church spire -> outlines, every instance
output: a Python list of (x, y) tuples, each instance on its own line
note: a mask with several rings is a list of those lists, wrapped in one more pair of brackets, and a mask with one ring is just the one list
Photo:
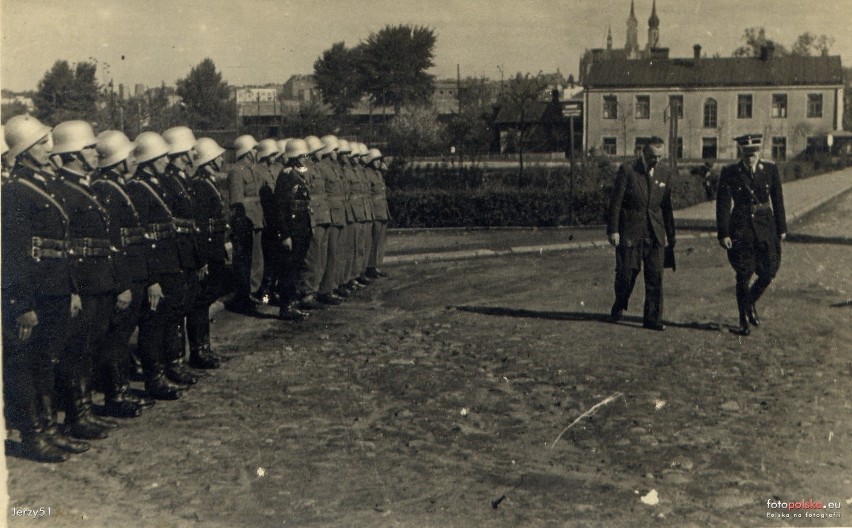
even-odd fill
[(659, 29), (660, 21), (656, 13), (656, 0), (653, 0), (652, 13), (648, 21), (649, 26), (648, 33), (648, 38), (647, 49), (652, 50), (659, 47)]
[(612, 39), (611, 24), (608, 28), (607, 41), (607, 50), (610, 51), (612, 50)]
[(639, 52), (638, 35), (638, 21), (635, 15), (634, 2), (635, 1), (631, 0), (630, 15), (627, 21), (627, 30), (625, 48), (628, 58), (637, 58)]

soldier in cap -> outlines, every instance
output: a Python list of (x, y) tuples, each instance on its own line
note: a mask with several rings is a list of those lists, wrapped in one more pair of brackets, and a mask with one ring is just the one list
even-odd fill
[(287, 142), (285, 155), (287, 159), (287, 165), (277, 178), (274, 194), (277, 216), (277, 229), (281, 236), (281, 241), (284, 252), (279, 288), (280, 307), (279, 317), (285, 320), (300, 321), (309, 314), (299, 309), (298, 304), (309, 287), (304, 281), (306, 274), (305, 260), (312, 237), (312, 222), (309, 208), (310, 200), (309, 187), (303, 176), (309, 171), (303, 164), (309, 153), (307, 143), (299, 138)]
[[(78, 283), (82, 304), (81, 313), (70, 324), (64, 349), (57, 366), (57, 382), (60, 399), (66, 413), (65, 426), (68, 435), (83, 439), (101, 439), (107, 437), (106, 427), (116, 424), (102, 421), (92, 414), (92, 387), (95, 353), (101, 351), (108, 332), (110, 317), (114, 309), (125, 310), (131, 302), (132, 292), (123, 284), (116, 284), (114, 273), (112, 237), (113, 226), (108, 212), (97, 199), (90, 186), (90, 175), (97, 166), (96, 139), (91, 126), (83, 121), (75, 120), (61, 123), (53, 130), (55, 144), (51, 157), (58, 170), (57, 179), (64, 195), (71, 239), (71, 264)], [(139, 412), (131, 413), (126, 416), (136, 416)]]
[(148, 283), (139, 321), (138, 352), (145, 374), (145, 389), (153, 398), (160, 400), (174, 400), (180, 398), (183, 384), (171, 382), (165, 375), (166, 368), (164, 362), (169, 359), (169, 347), (173, 347), (185, 314), (183, 304), (186, 298), (186, 270), (182, 265), (173, 213), (166, 201), (167, 194), (161, 182), (169, 163), (168, 156), (170, 148), (167, 142), (156, 132), (142, 132), (135, 140), (134, 154), (137, 165), (133, 179), (128, 182), (127, 188), (139, 215), (141, 224), (146, 228), (147, 250)]
[(196, 224), (200, 230), (197, 246), (199, 262), (207, 266), (207, 274), (199, 282), (199, 288), (192, 307), (187, 317), (187, 329), (190, 351), (189, 365), (194, 368), (205, 369), (214, 369), (219, 367), (220, 361), (211, 349), (209, 309), (219, 296), (221, 284), (224, 278), (227, 253), (225, 245), (225, 234), (227, 227), (227, 216), (224, 202), (215, 184), (217, 174), (222, 170), (224, 162), (223, 157), (225, 150), (211, 138), (201, 138), (196, 142), (193, 154), (194, 175), (190, 178), (191, 192), (194, 198), (194, 209)]
[[(139, 415), (142, 408), (154, 405), (155, 400), (135, 395), (129, 391), (128, 369), (132, 362), (128, 341), (138, 323), (149, 277), (146, 254), (148, 241), (145, 237), (145, 229), (127, 188), (126, 181), (131, 176), (129, 160), (134, 146), (123, 132), (108, 129), (97, 136), (98, 171), (94, 175), (91, 187), (98, 200), (108, 212), (111, 226), (109, 232), (113, 250), (112, 260), (117, 292), (121, 292), (116, 299), (116, 309), (110, 314), (108, 331), (99, 349), (95, 350), (95, 375), (105, 395), (105, 410), (108, 415), (125, 417)], [(129, 302), (126, 293), (130, 291)]]
[(330, 209), (325, 187), (325, 177), (318, 163), (320, 159), (319, 154), (323, 147), (322, 143), (317, 136), (309, 136), (304, 139), (309, 155), (303, 159), (303, 165), (308, 170), (301, 174), (308, 186), (310, 201), (309, 208), (312, 231), (312, 236), (306, 257), (306, 267), (304, 273), (303, 281), (307, 286), (307, 290), (299, 305), (303, 309), (316, 309), (323, 308), (325, 304), (339, 304), (330, 297), (324, 296), (321, 302), (318, 295), (322, 280), (327, 268), (329, 234), (328, 230), (331, 222)]
[(330, 223), (328, 229), (328, 251), (326, 261), (326, 267), (321, 280), (318, 292), (317, 299), (324, 304), (340, 304), (344, 298), (336, 293), (338, 288), (342, 283), (340, 275), (344, 259), (349, 255), (344, 244), (344, 231), (347, 221), (347, 212), (345, 200), (348, 183), (343, 181), (343, 174), (337, 159), (338, 139), (333, 135), (326, 135), (321, 139), (322, 147), (315, 155), (319, 157), (316, 166), (324, 178), (324, 183), (329, 209)]
[(374, 215), (374, 220), (372, 226), (371, 246), (368, 256), (366, 275), (372, 279), (388, 276), (385, 272), (381, 271), (378, 266), (382, 263), (384, 255), (388, 223), (390, 217), (386, 194), (386, 188), (383, 174), (388, 169), (383, 160), (383, 154), (377, 149), (373, 148), (368, 150), (364, 158), (367, 164), (367, 174), (369, 178)]
[(10, 181), (2, 186), (2, 260), (3, 368), (7, 418), (10, 426), (20, 431), (23, 456), (40, 462), (61, 462), (67, 460), (69, 452), (84, 452), (89, 445), (64, 436), (56, 423), (53, 366), (64, 347), (69, 319), (79, 313), (81, 305), (68, 255), (70, 246), (69, 221), (62, 195), (57, 191), (49, 158), (53, 145), (49, 128), (28, 114), (11, 118), (4, 127), (4, 137), (9, 149), (6, 155), (13, 167)]
[(652, 136), (642, 150), (642, 155), (633, 161), (622, 165), (619, 169), (614, 184), (608, 212), (607, 234), (610, 242), (616, 249), (615, 300), (611, 310), (611, 320), (617, 322), (628, 307), (628, 302), (640, 269), (644, 269), (645, 295), (643, 314), (643, 326), (648, 329), (659, 331), (665, 330), (662, 320), (663, 306), (663, 268), (665, 247), (674, 248), (676, 240), (671, 195), (671, 173), (663, 166), (658, 164), (664, 153), (664, 141), (660, 138)]
[(230, 169), (227, 176), (229, 192), (233, 246), (233, 263), (235, 275), (235, 295), (229, 306), (233, 310), (241, 312), (252, 311), (258, 300), (251, 295), (259, 289), (263, 278), (262, 232), (264, 219), (259, 194), (261, 183), (259, 178), (256, 174), (255, 153), (256, 140), (250, 135), (244, 135), (237, 138), (234, 142), (236, 162)]
[[(762, 144), (762, 134), (748, 134), (735, 138), (742, 157), (738, 163), (726, 166), (720, 176), (716, 205), (717, 234), (720, 245), (726, 250), (728, 259), (736, 274), (736, 295), (739, 317), (739, 327), (733, 331), (742, 335), (750, 335), (750, 325), (757, 326), (761, 324), (755, 304), (775, 277), (781, 263), (781, 241), (785, 239), (787, 230), (782, 188), (778, 170), (775, 164), (759, 157)], [(750, 284), (752, 278), (756, 273), (757, 279)]]
[(262, 282), (256, 293), (257, 299), (264, 303), (277, 304), (277, 273), (280, 268), (280, 236), (274, 226), (275, 211), (274, 190), (277, 176), (283, 168), (276, 161), (280, 154), (277, 141), (270, 137), (259, 142), (254, 149), (257, 160), (255, 167), (255, 174), (260, 184), (259, 195), (264, 220), (261, 241), (264, 265)]

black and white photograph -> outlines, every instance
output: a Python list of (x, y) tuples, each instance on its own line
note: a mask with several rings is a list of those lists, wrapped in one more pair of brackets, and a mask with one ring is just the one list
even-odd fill
[(0, 0), (1, 178), (0, 191), (0, 262), (2, 333), (0, 527), (333, 528), (851, 527), (852, 523), (852, 18), (852, 0), (367, 0), (363, 2), (264, 0)]

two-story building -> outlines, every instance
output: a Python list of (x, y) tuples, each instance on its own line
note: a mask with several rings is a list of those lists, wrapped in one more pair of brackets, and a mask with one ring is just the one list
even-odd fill
[(738, 156), (733, 138), (746, 133), (762, 133), (764, 137), (764, 155), (780, 161), (796, 156), (812, 145), (823, 144), (828, 135), (842, 127), (844, 98), (841, 58), (837, 56), (774, 56), (772, 46), (765, 47), (757, 57), (701, 58), (701, 48), (696, 44), (693, 58), (646, 58), (631, 60), (606, 60), (590, 64), (584, 79), (584, 104), (583, 143), (586, 150), (592, 149), (619, 156), (632, 155), (649, 136), (660, 136), (673, 144), (673, 153), (679, 158), (732, 159)]

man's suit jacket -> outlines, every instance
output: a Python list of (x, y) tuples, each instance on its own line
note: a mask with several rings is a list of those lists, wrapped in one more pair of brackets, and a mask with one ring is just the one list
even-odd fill
[(608, 212), (607, 234), (619, 233), (621, 246), (630, 247), (637, 245), (645, 233), (657, 241), (659, 245), (673, 246), (675, 242), (675, 231), (671, 195), (671, 172), (668, 168), (658, 165), (654, 168), (652, 177), (647, 176), (643, 160), (638, 158), (632, 162), (624, 164), (620, 167), (615, 180)]

